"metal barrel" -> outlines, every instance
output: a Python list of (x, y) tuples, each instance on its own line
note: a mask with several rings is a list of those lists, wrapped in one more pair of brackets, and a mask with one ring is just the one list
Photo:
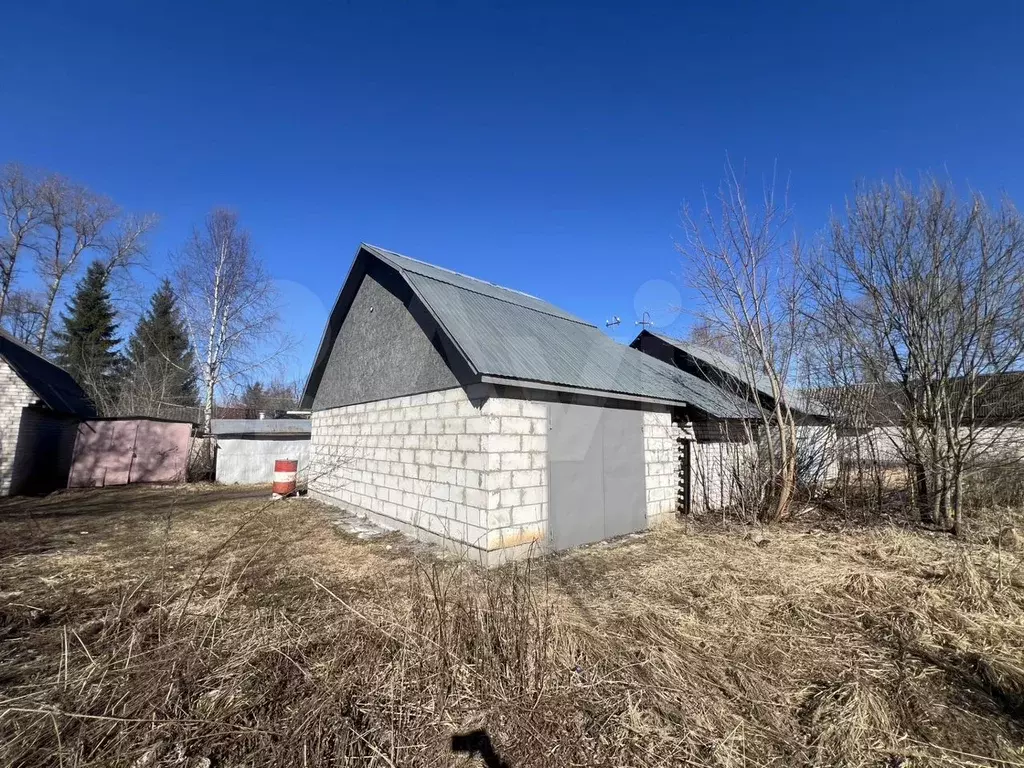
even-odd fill
[(298, 460), (284, 459), (275, 460), (273, 487), (272, 485), (272, 491), (275, 496), (288, 496), (296, 493), (296, 480), (298, 464)]

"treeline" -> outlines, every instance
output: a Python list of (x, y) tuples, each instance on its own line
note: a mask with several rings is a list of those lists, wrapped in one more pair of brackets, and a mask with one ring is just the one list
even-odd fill
[[(255, 256), (248, 235), (233, 212), (215, 208), (165, 265), (158, 289), (142, 300), (138, 280), (142, 273), (153, 273), (146, 241), (158, 222), (156, 215), (125, 212), (114, 202), (58, 174), (32, 172), (12, 163), (0, 171), (0, 213), (5, 227), (0, 237), (0, 326), (13, 337), (57, 362), (76, 378), (102, 415), (142, 415), (200, 420), (207, 427), (221, 403), (244, 408), (247, 395), (260, 410), (269, 390), (280, 396), (286, 385), (259, 383), (287, 345), (279, 329), (276, 292), (261, 260)], [(127, 339), (122, 336), (125, 320), (138, 316)], [(294, 398), (277, 397), (277, 402), (294, 404)]]
[(916, 185), (899, 176), (892, 182), (860, 185), (823, 231), (806, 240), (796, 233), (785, 192), (772, 181), (750, 195), (744, 178), (729, 164), (717, 197), (684, 214), (686, 239), (679, 245), (688, 279), (703, 300), (695, 332), (703, 342), (739, 357), (748, 384), (770, 390), (774, 396), (760, 403), (763, 426), (758, 459), (765, 468), (756, 516), (764, 522), (787, 517), (797, 499), (801, 445), (801, 410), (825, 410), (833, 422), (895, 452), (904, 468), (903, 482), (893, 482), (892, 469), (877, 461), (865, 482), (873, 493), (861, 499), (880, 509), (888, 503), (914, 508), (922, 521), (958, 533), (964, 529), (964, 512), (982, 501), (977, 479), (996, 467), (1019, 473), (1024, 447), (1021, 419), (1024, 394), (1024, 219), (1008, 198), (992, 202), (975, 192), (960, 196), (949, 182), (927, 177)]

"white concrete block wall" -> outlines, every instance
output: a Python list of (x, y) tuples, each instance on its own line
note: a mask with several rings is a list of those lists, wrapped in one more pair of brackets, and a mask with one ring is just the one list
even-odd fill
[(757, 452), (756, 445), (751, 442), (715, 442), (693, 441), (691, 445), (691, 505), (694, 512), (702, 512), (718, 510), (741, 503), (744, 479), (753, 477)]
[(482, 403), (480, 424), (483, 430), (481, 448), (486, 458), (487, 470), (485, 480), (487, 495), (488, 550), (503, 552), (503, 559), (524, 555), (533, 547), (543, 547), (547, 536), (548, 509), (548, 468), (547, 461), (548, 407), (546, 403), (522, 399), (490, 397)]
[(677, 510), (680, 477), (679, 472), (679, 450), (678, 439), (681, 433), (680, 428), (672, 422), (671, 412), (667, 408), (663, 410), (645, 410), (642, 415), (647, 516), (649, 524), (674, 514)]
[(523, 554), (533, 545), (543, 545), (547, 522), (546, 406), (541, 403), (496, 397), (484, 387), (471, 398), (462, 387), (448, 390), (401, 397), (313, 412), (310, 448), (309, 488), (314, 495), (378, 519), (414, 535), (452, 547), (473, 548), (469, 554), (489, 563)]
[(37, 397), (5, 361), (0, 360), (0, 496), (8, 495), (10, 490), (22, 411), (26, 407), (39, 401)]
[(309, 439), (267, 439), (217, 438), (215, 476), (216, 482), (227, 484), (273, 483), (275, 462), (279, 459), (295, 459), (298, 463), (298, 473), (297, 478), (300, 486), (305, 484), (309, 461)]

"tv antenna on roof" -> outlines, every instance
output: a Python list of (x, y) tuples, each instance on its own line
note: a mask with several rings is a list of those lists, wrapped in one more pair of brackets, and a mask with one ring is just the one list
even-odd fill
[(611, 320), (606, 321), (606, 327), (611, 327), (619, 325), (621, 323), (621, 319), (619, 316), (613, 315)]
[(650, 318), (650, 314), (648, 311), (644, 311), (641, 319), (634, 322), (635, 327), (637, 325), (642, 326), (645, 331), (649, 325), (653, 327), (654, 323)]

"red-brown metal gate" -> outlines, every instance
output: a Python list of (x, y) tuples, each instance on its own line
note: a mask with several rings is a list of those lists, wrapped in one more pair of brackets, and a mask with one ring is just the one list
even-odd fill
[(140, 419), (85, 420), (79, 424), (68, 485), (72, 487), (95, 487), (142, 482), (175, 482), (184, 480), (192, 425), (187, 423)]

